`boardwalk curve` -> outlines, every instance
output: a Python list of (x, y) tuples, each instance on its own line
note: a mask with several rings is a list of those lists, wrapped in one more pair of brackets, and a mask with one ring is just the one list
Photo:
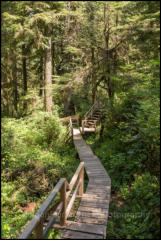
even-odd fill
[(78, 153), (80, 160), (84, 162), (87, 175), (89, 180), (87, 188), (81, 199), (80, 205), (76, 214), (75, 221), (73, 222), (67, 221), (67, 224), (64, 230), (62, 230), (61, 238), (80, 239), (102, 239), (106, 238), (106, 231), (107, 223), (109, 208), (110, 195), (111, 187), (111, 181), (105, 169), (101, 163), (98, 157), (94, 155), (90, 147), (86, 143), (82, 137), (82, 136), (78, 128), (73, 128), (73, 141)]

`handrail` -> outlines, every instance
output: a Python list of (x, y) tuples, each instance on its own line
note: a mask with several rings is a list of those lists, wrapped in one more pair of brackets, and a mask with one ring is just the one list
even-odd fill
[(86, 118), (92, 110), (96, 104), (96, 103), (92, 105), (92, 106), (84, 116)]
[(96, 104), (97, 105), (98, 105), (98, 101), (96, 101), (88, 111), (84, 116), (86, 120), (87, 117), (92, 111)]
[(72, 136), (73, 136), (73, 128), (72, 119), (70, 117), (69, 126), (70, 127)]
[(91, 122), (97, 123), (98, 120), (91, 120), (85, 119), (81, 121), (84, 122), (88, 122), (93, 121)]
[(68, 122), (67, 129), (68, 129), (67, 132), (67, 137), (66, 144), (68, 141), (71, 137), (72, 135), (73, 137), (73, 129), (72, 120), (70, 116), (69, 120), (69, 124)]
[(33, 231), (40, 221), (44, 216), (48, 208), (52, 202), (63, 185), (66, 180), (67, 179), (63, 178), (59, 180), (59, 181), (54, 188), (48, 197), (42, 205), (38, 212), (36, 214), (31, 221), (27, 226), (23, 232), (20, 236), (19, 239), (23, 239), (27, 238), (31, 235), (32, 231)]
[[(85, 122), (88, 122), (90, 120), (86, 119), (84, 120), (82, 120), (82, 134), (84, 134), (85, 133), (84, 128)], [(98, 120), (91, 120), (95, 123), (93, 123), (95, 130), (95, 134), (96, 132), (96, 125)]]
[[(53, 224), (57, 219), (57, 218), (60, 214), (60, 223), (63, 227), (66, 223), (66, 220), (74, 203), (76, 196), (76, 195), (79, 190), (79, 196), (83, 196), (84, 174), (84, 162), (81, 162), (78, 167), (75, 173), (70, 182), (70, 185), (67, 181), (66, 178), (61, 178), (52, 191), (33, 218), (26, 227), (18, 239), (27, 239), (31, 236), (32, 232), (35, 232), (35, 236), (33, 236), (37, 239), (43, 239), (47, 234), (51, 228)], [(58, 202), (54, 205), (55, 207), (54, 212), (50, 218), (48, 223), (45, 229), (43, 231), (43, 224), (45, 220), (47, 217), (47, 211), (49, 207), (55, 198), (59, 191), (60, 193), (60, 202)], [(72, 197), (69, 202), (68, 207), (67, 204), (67, 200), (71, 193), (71, 192), (75, 186), (75, 190)]]

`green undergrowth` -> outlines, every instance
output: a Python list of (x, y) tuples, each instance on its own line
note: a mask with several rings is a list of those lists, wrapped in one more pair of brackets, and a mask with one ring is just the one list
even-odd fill
[[(156, 110), (155, 105), (149, 105), (145, 110), (145, 102), (144, 102), (134, 110), (129, 107), (129, 109), (117, 108), (116, 113), (113, 109), (113, 114), (108, 113), (108, 118), (105, 122), (104, 134), (100, 138), (100, 134), (94, 135), (84, 136), (86, 143), (90, 145), (95, 155), (99, 157), (111, 179), (111, 199), (109, 209), (109, 214), (107, 228), (107, 239), (159, 239), (160, 231), (160, 200), (159, 195), (160, 191), (159, 160), (159, 129), (158, 112), (154, 117), (151, 112)], [(145, 116), (148, 121), (145, 122)]]
[[(30, 116), (21, 119), (7, 118), (2, 118), (2, 152), (1, 150), (2, 158), (2, 173), (1, 177), (2, 181), (1, 188), (2, 186), (2, 238), (17, 238), (21, 232), (22, 232), (28, 221), (32, 219), (34, 213), (24, 213), (29, 203), (38, 203), (42, 204), (51, 191), (59, 180), (61, 178), (66, 177), (69, 183), (80, 162), (76, 157), (76, 151), (71, 140), (67, 142), (67, 132), (66, 127), (61, 125), (57, 112), (55, 112), (51, 115), (43, 112), (38, 112)], [(55, 238), (59, 238), (59, 230), (54, 230)], [(39, 207), (37, 206), (35, 212)]]

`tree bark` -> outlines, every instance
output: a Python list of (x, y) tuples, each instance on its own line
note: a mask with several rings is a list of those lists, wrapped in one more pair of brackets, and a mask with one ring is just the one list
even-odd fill
[(52, 113), (52, 88), (51, 90), (52, 82), (52, 66), (51, 49), (51, 37), (49, 37), (48, 40), (48, 48), (46, 50), (45, 67), (45, 110), (50, 113)]
[(54, 62), (55, 58), (55, 44), (53, 41), (52, 46), (52, 73), (54, 76), (55, 72), (55, 60)]
[(14, 116), (17, 116), (17, 111), (18, 97), (17, 81), (17, 67), (16, 56), (13, 62), (13, 66), (12, 73), (13, 80), (14, 90), (13, 89), (14, 93), (14, 101), (13, 99), (14, 103)]
[(66, 90), (65, 90), (67, 93), (67, 98), (65, 98), (64, 106), (64, 110), (65, 116), (68, 116), (70, 113), (70, 108), (69, 110), (72, 96), (72, 88), (66, 88)]
[(43, 58), (41, 55), (40, 60), (39, 72), (40, 76), (40, 87), (39, 96), (42, 97), (44, 96), (44, 88), (43, 90), (44, 85), (44, 81), (43, 66)]
[[(24, 91), (24, 96), (26, 96), (27, 92), (27, 76), (26, 61), (26, 52), (25, 45), (23, 45), (22, 48), (22, 63), (23, 73), (23, 77)], [(26, 111), (27, 109), (27, 104), (26, 100), (24, 101), (23, 110)]]
[(91, 47), (91, 51), (92, 57), (91, 55), (92, 70), (91, 80), (92, 84), (92, 102), (94, 105), (96, 98), (96, 94), (97, 88), (95, 76), (94, 69), (95, 62), (94, 49), (95, 48)]

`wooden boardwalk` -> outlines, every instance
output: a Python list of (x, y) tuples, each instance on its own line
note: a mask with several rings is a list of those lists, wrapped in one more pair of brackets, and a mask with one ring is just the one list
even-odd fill
[[(61, 239), (102, 239), (106, 238), (106, 232), (108, 215), (111, 186), (111, 181), (105, 169), (101, 163), (98, 157), (94, 155), (90, 147), (86, 143), (82, 137), (81, 133), (84, 134), (87, 132), (95, 132), (96, 134), (98, 120), (100, 121), (102, 114), (96, 102), (85, 115), (82, 121), (82, 127), (79, 128), (79, 119), (78, 117), (70, 118), (69, 125), (69, 133), (72, 133), (73, 141), (81, 161), (69, 184), (66, 178), (61, 178), (52, 191), (43, 203), (40, 208), (29, 223), (27, 225), (19, 237), (19, 239), (28, 239), (32, 236), (36, 239), (45, 239), (51, 228), (57, 228), (62, 230), (61, 235)], [(81, 199), (74, 221), (68, 221), (68, 218), (76, 197), (80, 197)], [(88, 184), (85, 194), (83, 190), (84, 184), (84, 167), (88, 177)], [(59, 193), (59, 200), (55, 200)], [(75, 123), (78, 127), (75, 129)], [(67, 200), (71, 197), (69, 201)], [(55, 201), (53, 206), (53, 201)]]
[(86, 144), (81, 135), (79, 129), (73, 128), (73, 139), (75, 147), (78, 152), (80, 160), (85, 163), (85, 169), (89, 180), (88, 185), (86, 191), (81, 199), (80, 205), (76, 214), (75, 221), (73, 222), (67, 221), (67, 224), (64, 230), (62, 230), (61, 238), (66, 239), (64, 238), (73, 239), (102, 239), (106, 238), (106, 231), (108, 215), (110, 197), (111, 185), (111, 181), (105, 169), (101, 163), (98, 157), (94, 155), (90, 147)]

